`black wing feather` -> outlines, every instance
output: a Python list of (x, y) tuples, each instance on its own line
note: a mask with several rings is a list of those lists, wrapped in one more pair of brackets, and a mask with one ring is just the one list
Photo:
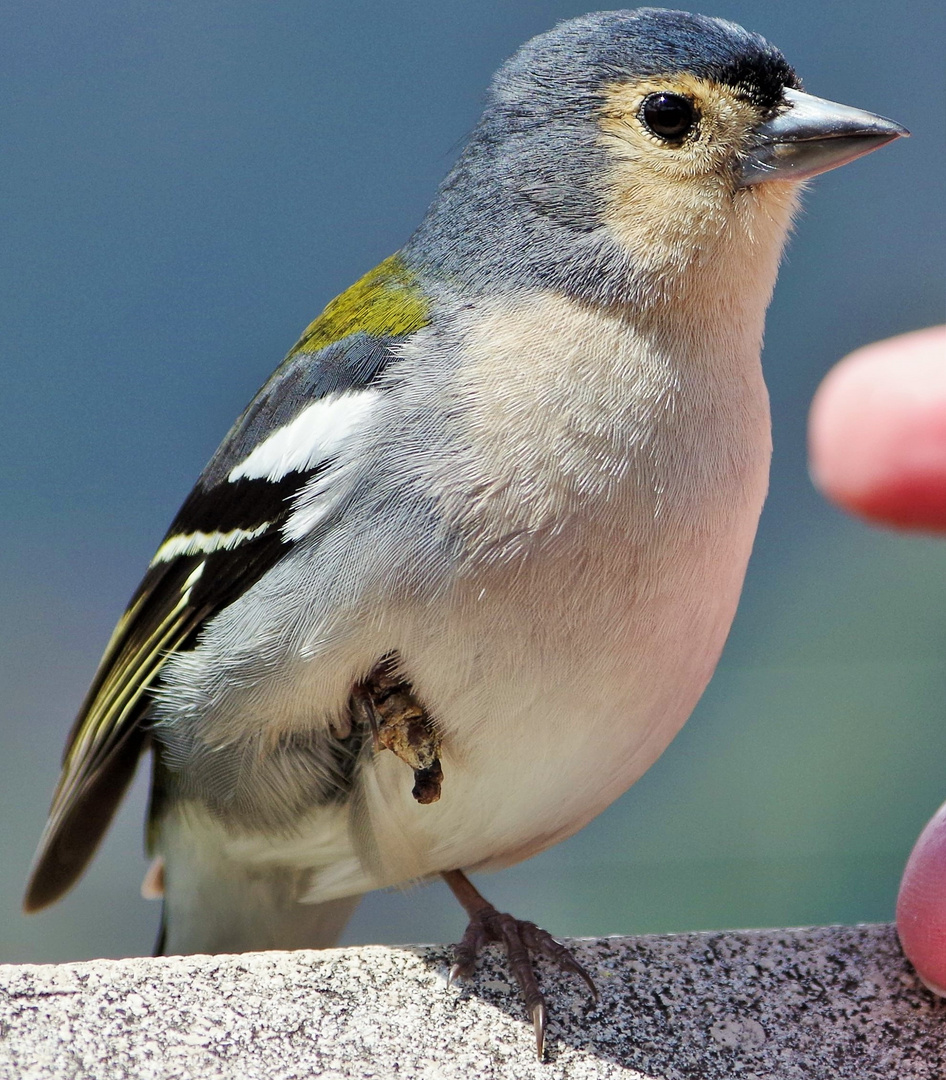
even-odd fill
[(115, 630), (69, 736), (60, 777), (23, 904), (28, 911), (40, 909), (60, 897), (82, 873), (102, 837), (130, 781), (149, 736), (143, 721), (150, 703), (150, 691), (168, 655), (191, 647), (205, 622), (247, 590), (284, 555), (288, 545), (279, 531), (290, 511), (290, 500), (318, 469), (293, 472), (277, 481), (244, 478), (230, 483), (227, 475), (261, 442), (320, 396), (369, 386), (393, 358), (392, 338), (356, 333), (315, 353), (295, 353), (278, 369), (230, 431), (178, 513), (165, 539), (180, 535), (267, 527), (257, 537), (229, 550), (184, 555), (152, 565)]

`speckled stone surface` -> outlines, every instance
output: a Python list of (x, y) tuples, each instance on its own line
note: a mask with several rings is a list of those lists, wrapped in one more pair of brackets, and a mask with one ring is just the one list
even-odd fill
[(0, 966), (0, 1077), (120, 1080), (184, 1077), (274, 1080), (409, 1077), (419, 1080), (649, 1078), (656, 1080), (942, 1080), (946, 1075), (946, 1005), (919, 985), (888, 925), (577, 941), (577, 954), (598, 981), (602, 1003), (591, 1009), (577, 981), (540, 968), (551, 1008), (546, 1061), (536, 1061), (532, 1033), (499, 954), (491, 948), (473, 981), (461, 988), (446, 988), (448, 949), (371, 947), (326, 951), (103, 961), (55, 966)]

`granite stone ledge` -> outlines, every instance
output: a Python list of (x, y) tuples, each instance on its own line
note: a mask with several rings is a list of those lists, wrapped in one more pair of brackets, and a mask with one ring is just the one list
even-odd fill
[(901, 954), (892, 926), (866, 926), (581, 940), (574, 943), (579, 957), (597, 979), (602, 1001), (592, 1008), (577, 980), (540, 969), (551, 1007), (546, 1060), (537, 1062), (530, 1025), (500, 956), (491, 948), (474, 979), (460, 988), (446, 986), (447, 947), (365, 947), (329, 951), (182, 957), (0, 967), (0, 1078), (155, 1080), (184, 1077), (256, 1080), (417, 1078), (423, 1080), (647, 1078), (653, 1080), (942, 1080), (946, 1075), (946, 1004), (924, 989)]

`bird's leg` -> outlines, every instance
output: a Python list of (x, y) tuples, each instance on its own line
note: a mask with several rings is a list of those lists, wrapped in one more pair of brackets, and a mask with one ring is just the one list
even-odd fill
[(559, 943), (547, 932), (531, 922), (516, 919), (511, 915), (500, 912), (481, 895), (461, 870), (451, 870), (441, 875), (466, 911), (470, 920), (466, 931), (455, 952), (455, 962), (448, 977), (450, 982), (472, 973), (478, 955), (486, 943), (497, 942), (504, 946), (513, 973), (520, 988), (534, 1027), (538, 1055), (541, 1060), (543, 1053), (547, 1010), (545, 1000), (538, 988), (530, 954), (544, 956), (557, 964), (560, 969), (578, 975), (586, 984), (594, 1001), (598, 1000), (597, 989), (590, 975), (566, 947)]
[(430, 804), (440, 799), (443, 775), (440, 759), (441, 738), (436, 726), (415, 694), (411, 685), (398, 671), (399, 658), (395, 652), (382, 658), (375, 666), (364, 681), (352, 688), (351, 712), (371, 727), (376, 750), (387, 748), (411, 767), (414, 773), (413, 797), (421, 804)]

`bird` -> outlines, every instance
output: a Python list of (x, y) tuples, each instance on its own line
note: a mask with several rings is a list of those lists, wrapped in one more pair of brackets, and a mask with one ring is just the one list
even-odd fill
[(591, 13), (559, 24), (523, 45), (493, 76), (480, 119), (420, 225), (400, 249), (325, 306), (235, 423), (185, 499), (115, 630), (73, 727), (23, 905), (32, 912), (57, 900), (82, 875), (146, 750), (152, 763), (146, 890), (164, 897), (159, 952), (170, 954), (331, 946), (363, 893), (443, 877), (469, 917), (450, 978), (469, 976), (488, 942), (504, 945), (543, 1057), (547, 1010), (533, 961), (544, 956), (597, 992), (592, 977), (550, 933), (491, 906), (467, 875), (515, 864), (574, 834), (632, 785), (656, 760), (692, 712), (714, 669), (733, 620), (768, 483), (771, 423), (760, 359), (765, 314), (804, 181), (909, 133), (891, 120), (809, 95), (778, 48), (731, 22), (678, 11), (647, 8)]

